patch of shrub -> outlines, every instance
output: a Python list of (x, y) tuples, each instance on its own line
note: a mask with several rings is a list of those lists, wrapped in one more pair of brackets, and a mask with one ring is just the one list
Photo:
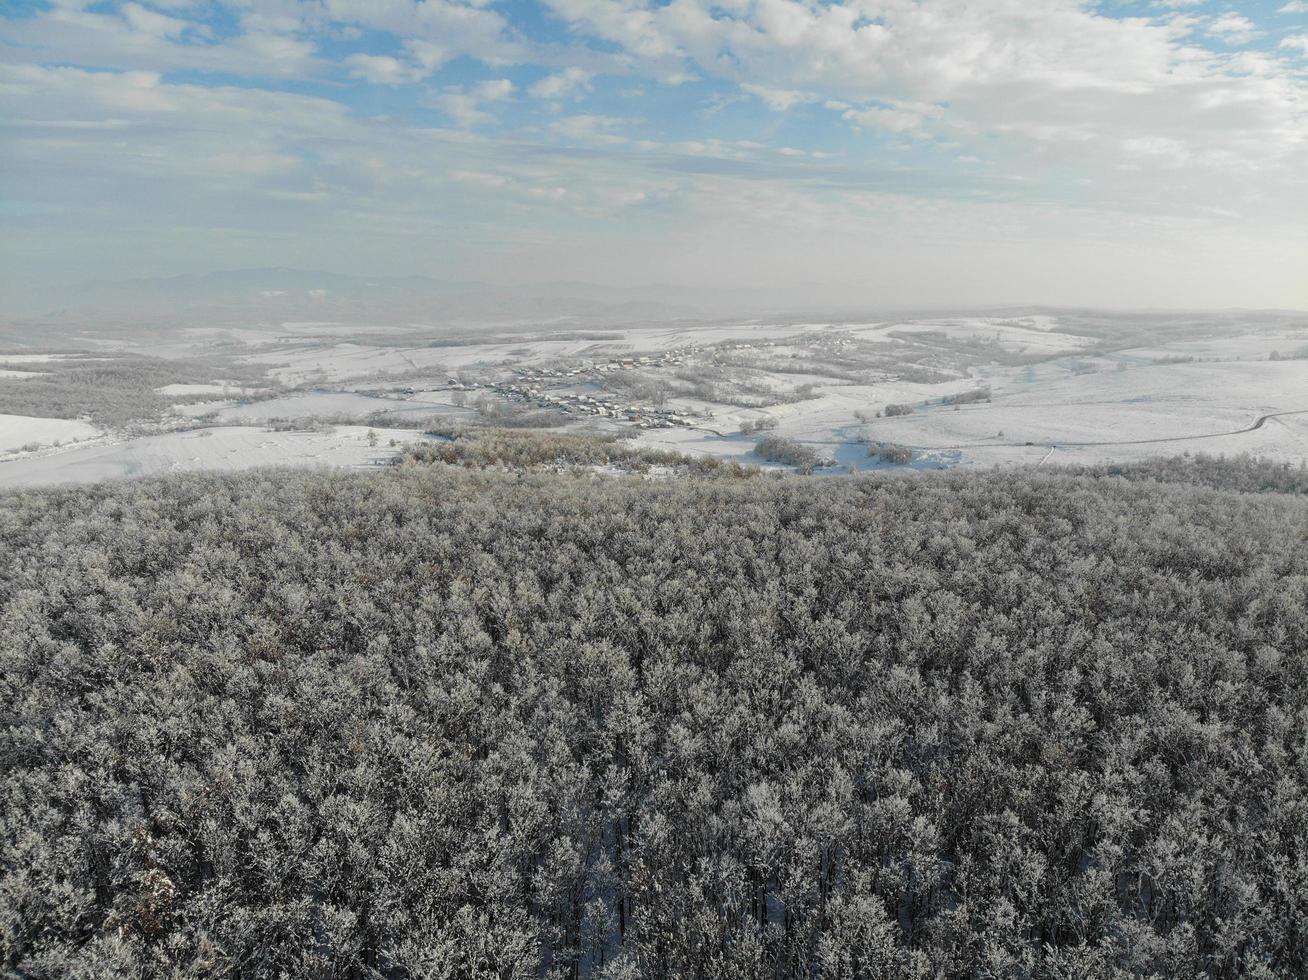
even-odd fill
[(778, 420), (770, 416), (767, 416), (756, 419), (743, 421), (740, 425), (740, 433), (747, 435), (759, 432), (775, 430), (778, 424)]
[(831, 460), (811, 447), (789, 438), (773, 435), (768, 435), (757, 441), (754, 448), (754, 454), (765, 460), (795, 467), (802, 473), (811, 473), (814, 469), (831, 464)]
[(908, 447), (888, 442), (873, 442), (868, 444), (868, 456), (873, 457), (884, 463), (896, 465), (903, 465), (912, 462), (914, 455), (912, 450)]
[(991, 391), (989, 386), (975, 388), (968, 391), (945, 396), (942, 400), (942, 404), (957, 406), (981, 402), (987, 402), (991, 400)]
[(426, 434), (437, 441), (409, 444), (397, 462), (424, 464), (441, 463), (469, 468), (503, 467), (523, 470), (589, 467), (606, 467), (635, 472), (648, 472), (651, 467), (665, 467), (677, 472), (702, 475), (751, 476), (759, 472), (756, 467), (748, 467), (710, 455), (698, 456), (634, 446), (614, 433), (579, 433), (454, 427), (428, 429)]

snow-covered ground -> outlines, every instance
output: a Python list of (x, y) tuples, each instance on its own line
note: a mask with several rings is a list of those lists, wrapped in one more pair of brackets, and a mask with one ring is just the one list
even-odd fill
[[(156, 475), (195, 470), (237, 470), (272, 465), (370, 468), (383, 466), (397, 453), (389, 441), (406, 442), (419, 438), (410, 430), (371, 429), (361, 426), (338, 426), (327, 432), (270, 432), (261, 427), (225, 426), (136, 438), (113, 444), (98, 444), (59, 453), (0, 461), (0, 487), (38, 486), (70, 482), (84, 483), (117, 478)], [(375, 433), (375, 446), (370, 442), (369, 433)]]
[[(1095, 462), (1178, 454), (1182, 452), (1229, 453), (1250, 452), (1293, 461), (1308, 460), (1308, 361), (1265, 361), (1159, 364), (1076, 373), (1054, 363), (990, 372), (992, 402), (953, 407), (939, 404), (918, 405), (910, 416), (878, 419), (860, 429), (872, 438), (932, 450), (956, 450), (959, 464), (987, 465), (1011, 462), (1015, 449), (1023, 460), (1032, 448), (1056, 448), (1053, 461)], [(1251, 428), (1261, 416), (1302, 410), (1307, 414), (1270, 419), (1257, 429)]]
[[(762, 356), (769, 370), (749, 372), (752, 381), (781, 392), (811, 383), (811, 398), (759, 409), (743, 408), (680, 395), (669, 399), (670, 406), (705, 415), (690, 429), (639, 431), (641, 444), (747, 459), (754, 439), (739, 435), (741, 423), (771, 420), (777, 434), (809, 443), (856, 469), (882, 465), (866, 459), (865, 439), (914, 445), (927, 465), (958, 466), (1126, 459), (1191, 451), (1259, 453), (1298, 460), (1308, 454), (1299, 417), (1271, 420), (1259, 429), (1242, 432), (1264, 414), (1308, 408), (1308, 360), (1267, 360), (1273, 350), (1285, 356), (1308, 344), (1308, 335), (1300, 325), (1251, 330), (1112, 351), (1078, 332), (1077, 321), (1050, 314), (1013, 317), (971, 316), (856, 322), (731, 323), (614, 330), (614, 339), (540, 339), (446, 347), (370, 347), (362, 337), (357, 343), (325, 342), (255, 355), (289, 366), (272, 372), (286, 379), (317, 376), (344, 380), (368, 374), (422, 371), (453, 374), (463, 369), (527, 365), (559, 359), (637, 356), (690, 346), (751, 345), (744, 357)], [(845, 337), (854, 344), (933, 334), (959, 344), (985, 343), (1036, 362), (1028, 365), (976, 364), (969, 377), (932, 385), (895, 379), (868, 385), (771, 369), (791, 357), (799, 367), (813, 343), (823, 358), (838, 361)], [(324, 412), (357, 410), (365, 403), (336, 404), (340, 396), (321, 396), (291, 412), (273, 402), (222, 410), (222, 419), (253, 419)], [(954, 407), (940, 404), (942, 397), (966, 392), (988, 385), (993, 401)], [(914, 414), (892, 418), (874, 418), (890, 403), (913, 405)]]
[(0, 415), (0, 453), (10, 453), (28, 445), (46, 447), (57, 443), (66, 444), (91, 439), (99, 435), (99, 430), (89, 423), (77, 420), (44, 418), (16, 415)]
[(1090, 346), (1093, 339), (1056, 330), (1056, 318), (1046, 317), (1003, 318), (973, 317), (930, 319), (885, 325), (878, 329), (903, 334), (918, 334), (940, 333), (952, 339), (976, 342), (995, 342), (1005, 349), (1018, 353), (1047, 354), (1075, 351)]
[(642, 448), (677, 451), (689, 455), (710, 455), (756, 465), (759, 461), (751, 456), (755, 438), (732, 433), (720, 435), (701, 429), (672, 428), (649, 431), (639, 434), (638, 443)]
[(178, 411), (193, 416), (215, 411), (219, 419), (234, 422), (263, 422), (276, 418), (296, 418), (323, 417), (341, 414), (367, 414), (383, 410), (392, 405), (390, 401), (349, 392), (325, 392), (300, 394), (245, 403), (225, 402), (204, 402), (176, 407)]
[(440, 416), (456, 416), (472, 414), (474, 410), (439, 399), (439, 393), (419, 394), (403, 397), (378, 397), (352, 391), (320, 391), (243, 403), (229, 400), (201, 402), (175, 406), (175, 412), (193, 417), (205, 416), (213, 413), (218, 421), (234, 423), (259, 423), (277, 419), (333, 418), (343, 416), (363, 417), (379, 412), (394, 413), (415, 421)]
[(250, 354), (248, 362), (265, 366), (273, 378), (293, 384), (315, 379), (333, 383), (367, 376), (421, 372), (453, 374), (460, 370), (515, 365), (531, 365), (562, 358), (593, 358), (597, 360), (657, 353), (692, 344), (704, 346), (731, 342), (750, 343), (792, 336), (805, 330), (826, 330), (830, 325), (810, 325), (738, 323), (706, 326), (698, 325), (589, 331), (560, 339), (523, 337), (501, 342), (409, 347), (375, 346), (357, 342), (306, 342), (301, 346), (289, 345)]
[(223, 395), (229, 392), (231, 386), (222, 383), (194, 384), (176, 383), (163, 386), (155, 389), (160, 394), (171, 396), (207, 395)]
[[(887, 467), (867, 454), (868, 441), (902, 444), (916, 449), (915, 468), (1114, 461), (1191, 452), (1254, 453), (1295, 462), (1308, 458), (1308, 415), (1280, 414), (1308, 410), (1308, 340), (1308, 320), (1287, 315), (1097, 315), (1083, 312), (1010, 316), (933, 316), (857, 321), (777, 320), (623, 326), (557, 334), (488, 328), (484, 342), (454, 343), (408, 324), (355, 327), (333, 323), (290, 323), (192, 329), (171, 336), (166, 356), (186, 357), (237, 346), (244, 361), (264, 369), (270, 381), (302, 387), (281, 397), (244, 402), (242, 389), (224, 383), (167, 385), (162, 394), (205, 399), (173, 407), (177, 415), (213, 417), (217, 428), (52, 450), (0, 465), (0, 484), (258, 465), (358, 465), (372, 459), (361, 427), (339, 426), (329, 433), (270, 433), (260, 426), (274, 419), (361, 419), (380, 411), (420, 426), (436, 418), (476, 416), (465, 403), (489, 395), (505, 404), (544, 406), (543, 396), (600, 397), (615, 413), (599, 421), (580, 411), (558, 416), (565, 427), (585, 419), (639, 439), (640, 444), (757, 462), (741, 424), (764, 422), (778, 435), (810, 444), (848, 469)], [(85, 423), (12, 417), (0, 427), (0, 453), (28, 443), (92, 439), (98, 432)], [(648, 391), (662, 384), (667, 408), (683, 413), (672, 428), (639, 427), (668, 421), (649, 415)], [(13, 368), (57, 359), (55, 354), (0, 355), (0, 383)], [(986, 387), (991, 400), (951, 406), (941, 399)], [(795, 400), (753, 409), (714, 400), (766, 401), (780, 397)], [(445, 382), (466, 372), (481, 385), (470, 392)], [(635, 371), (606, 372), (604, 364), (633, 358)], [(884, 416), (891, 403), (913, 406), (910, 415)], [(395, 346), (399, 336), (413, 336), (412, 346)]]

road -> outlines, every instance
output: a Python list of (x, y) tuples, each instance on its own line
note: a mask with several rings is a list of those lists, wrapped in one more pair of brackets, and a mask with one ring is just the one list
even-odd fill
[[(951, 445), (919, 446), (907, 443), (899, 443), (911, 449), (922, 451), (951, 450), (1002, 447), (1080, 448), (1124, 446), (1170, 443), (1201, 440), (1246, 433), (1262, 428), (1267, 421), (1288, 416), (1308, 414), (1308, 408), (1270, 413), (1259, 416), (1249, 425), (1229, 431), (1191, 435), (1130, 440), (1074, 441), (1049, 440), (1039, 441), (985, 441)], [(832, 440), (798, 439), (796, 441), (811, 445), (846, 445), (851, 440)]]

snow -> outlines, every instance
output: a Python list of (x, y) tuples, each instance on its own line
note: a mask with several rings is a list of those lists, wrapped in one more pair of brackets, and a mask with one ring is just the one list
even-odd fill
[[(452, 403), (444, 381), (466, 370), (510, 378), (509, 368), (615, 361), (687, 348), (725, 348), (728, 356), (758, 368), (719, 367), (726, 379), (735, 375), (783, 394), (808, 383), (813, 397), (757, 410), (682, 395), (670, 396), (667, 406), (697, 415), (689, 427), (638, 430), (619, 422), (602, 423), (648, 445), (751, 461), (754, 437), (739, 434), (741, 422), (772, 419), (776, 434), (811, 444), (851, 469), (884, 468), (866, 455), (865, 440), (897, 442), (917, 448), (916, 468), (1110, 461), (1193, 452), (1255, 452), (1298, 461), (1308, 456), (1308, 416), (1287, 416), (1250, 428), (1262, 415), (1308, 409), (1308, 360), (1267, 360), (1272, 350), (1286, 356), (1308, 348), (1308, 327), (1289, 320), (1211, 318), (1195, 325), (1113, 319), (1106, 328), (1093, 317), (1073, 313), (1014, 316), (931, 316), (918, 319), (811, 322), (680, 322), (651, 326), (586, 328), (574, 333), (509, 334), (506, 328), (488, 328), (482, 342), (447, 344), (415, 330), (411, 347), (386, 344), (414, 325), (354, 327), (338, 323), (291, 322), (193, 330), (178, 338), (177, 355), (197, 356), (216, 340), (245, 345), (243, 359), (301, 390), (263, 401), (241, 401), (242, 390), (218, 380), (206, 385), (167, 385), (160, 393), (205, 399), (173, 408), (181, 416), (214, 416), (219, 426), (200, 438), (219, 441), (191, 459), (193, 432), (83, 449), (80, 461), (41, 462), (42, 471), (68, 466), (111, 472), (156, 472), (184, 466), (226, 467), (284, 461), (287, 454), (310, 462), (352, 457), (358, 439), (318, 433), (268, 433), (253, 427), (273, 419), (360, 418), (380, 411), (421, 425), (439, 417), (477, 414)], [(969, 375), (935, 385), (892, 379), (905, 358), (920, 361), (927, 372), (956, 372), (967, 362)], [(874, 380), (856, 384), (822, 374), (826, 358), (841, 362), (843, 350)], [(917, 356), (892, 351), (905, 335), (929, 333), (949, 338)], [(544, 388), (599, 394), (603, 381), (554, 375)], [(942, 397), (989, 386), (991, 402), (942, 406)], [(59, 354), (0, 355), (0, 377), (6, 363), (49, 361)], [(914, 406), (908, 416), (875, 419), (891, 402)], [(643, 371), (671, 376), (678, 366), (666, 363)], [(996, 360), (1036, 363), (979, 363), (995, 354), (995, 343), (1006, 352)], [(1108, 336), (1124, 347), (1112, 351), (1097, 338)], [(868, 357), (874, 343), (891, 357)], [(705, 356), (694, 370), (713, 371)]]
[(1052, 354), (1062, 351), (1070, 352), (1085, 348), (1094, 343), (1093, 339), (1056, 330), (1057, 320), (1051, 317), (994, 318), (984, 317), (959, 317), (952, 318), (929, 319), (883, 325), (878, 329), (899, 334), (938, 333), (958, 341), (995, 341), (1004, 349), (1020, 353)]
[(177, 412), (194, 417), (215, 414), (219, 421), (238, 423), (266, 422), (275, 419), (330, 418), (338, 416), (367, 416), (377, 412), (395, 413), (414, 420), (472, 414), (475, 410), (442, 401), (424, 393), (406, 397), (378, 397), (351, 391), (325, 391), (290, 395), (284, 397), (241, 403), (230, 401), (193, 403), (174, 407)]
[(805, 329), (794, 324), (729, 324), (590, 330), (552, 340), (547, 332), (538, 337), (516, 336), (501, 342), (405, 347), (376, 346), (350, 342), (307, 343), (251, 353), (245, 360), (266, 367), (270, 375), (290, 384), (317, 378), (329, 383), (374, 374), (452, 374), (461, 370), (499, 366), (537, 364), (559, 358), (591, 358), (598, 361), (657, 353), (692, 344), (707, 346), (724, 343), (753, 343), (793, 336)]
[[(200, 470), (231, 471), (263, 466), (322, 467), (374, 467), (386, 464), (398, 452), (388, 441), (409, 442), (415, 439), (413, 431), (351, 426), (334, 427), (330, 432), (270, 432), (261, 427), (225, 426), (137, 438), (115, 444), (87, 446), (53, 454), (0, 461), (0, 487), (36, 486), (70, 482), (88, 483), (102, 480)], [(368, 432), (376, 432), (377, 446), (369, 445)]]
[(289, 396), (235, 405), (220, 409), (217, 416), (226, 421), (261, 422), (276, 418), (301, 418), (337, 415), (365, 415), (394, 408), (401, 404), (395, 400), (376, 398), (349, 392), (326, 392)]
[(758, 465), (762, 462), (752, 455), (753, 446), (758, 436), (745, 436), (733, 431), (720, 435), (703, 430), (678, 428), (643, 431), (636, 437), (640, 448), (669, 450), (692, 455), (711, 455), (726, 459), (733, 459), (744, 464)]
[(210, 394), (222, 395), (228, 393), (231, 389), (230, 385), (220, 383), (202, 384), (189, 384), (177, 383), (163, 386), (155, 389), (160, 394), (171, 396), (201, 395)]
[(1250, 452), (1297, 462), (1308, 458), (1308, 414), (1268, 420), (1261, 428), (1245, 432), (1261, 416), (1279, 412), (1308, 410), (1308, 361), (1230, 361), (1154, 365), (1074, 373), (1055, 363), (990, 372), (993, 402), (961, 406), (958, 410), (938, 404), (916, 409), (913, 415), (876, 420), (863, 428), (872, 438), (926, 448), (959, 450), (959, 463), (981, 465), (1012, 462), (1015, 450), (1057, 446), (1050, 462), (1098, 462), (1202, 452), (1212, 454)]
[[(987, 366), (976, 371), (977, 378), (932, 385), (896, 381), (872, 385), (833, 384), (817, 388), (813, 399), (756, 410), (709, 405), (716, 417), (697, 423), (696, 430), (656, 430), (640, 435), (641, 444), (743, 459), (755, 439), (738, 434), (740, 422), (768, 417), (777, 421), (776, 433), (815, 446), (855, 469), (882, 468), (866, 458), (866, 440), (900, 443), (917, 449), (916, 467), (1094, 463), (1203, 452), (1212, 454), (1248, 452), (1296, 463), (1308, 458), (1308, 360), (1268, 361), (1262, 358), (1157, 365), (1133, 352), (1107, 355), (1073, 354), (1030, 366)], [(992, 401), (954, 406), (941, 404), (943, 396), (972, 390), (982, 384), (991, 387)], [(874, 418), (890, 402), (911, 404), (911, 415)], [(1250, 428), (1262, 416), (1298, 410), (1306, 414), (1267, 419), (1258, 429)]]
[(77, 420), (59, 419), (0, 414), (0, 453), (12, 452), (30, 444), (49, 446), (55, 442), (66, 443), (90, 439), (100, 435), (99, 430), (89, 423)]

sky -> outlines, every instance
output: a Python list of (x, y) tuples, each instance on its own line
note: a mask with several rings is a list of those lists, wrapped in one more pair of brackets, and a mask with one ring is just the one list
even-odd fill
[(1308, 308), (1308, 0), (1238, 3), (1039, 0), (189, 0), (114, 2), (4, 0), (0, 23), (0, 290), (52, 298), (70, 282), (270, 267), (512, 283), (576, 280), (612, 285), (723, 286), (789, 294), (818, 307), (828, 296), (885, 306), (1032, 303), (1108, 306)]

